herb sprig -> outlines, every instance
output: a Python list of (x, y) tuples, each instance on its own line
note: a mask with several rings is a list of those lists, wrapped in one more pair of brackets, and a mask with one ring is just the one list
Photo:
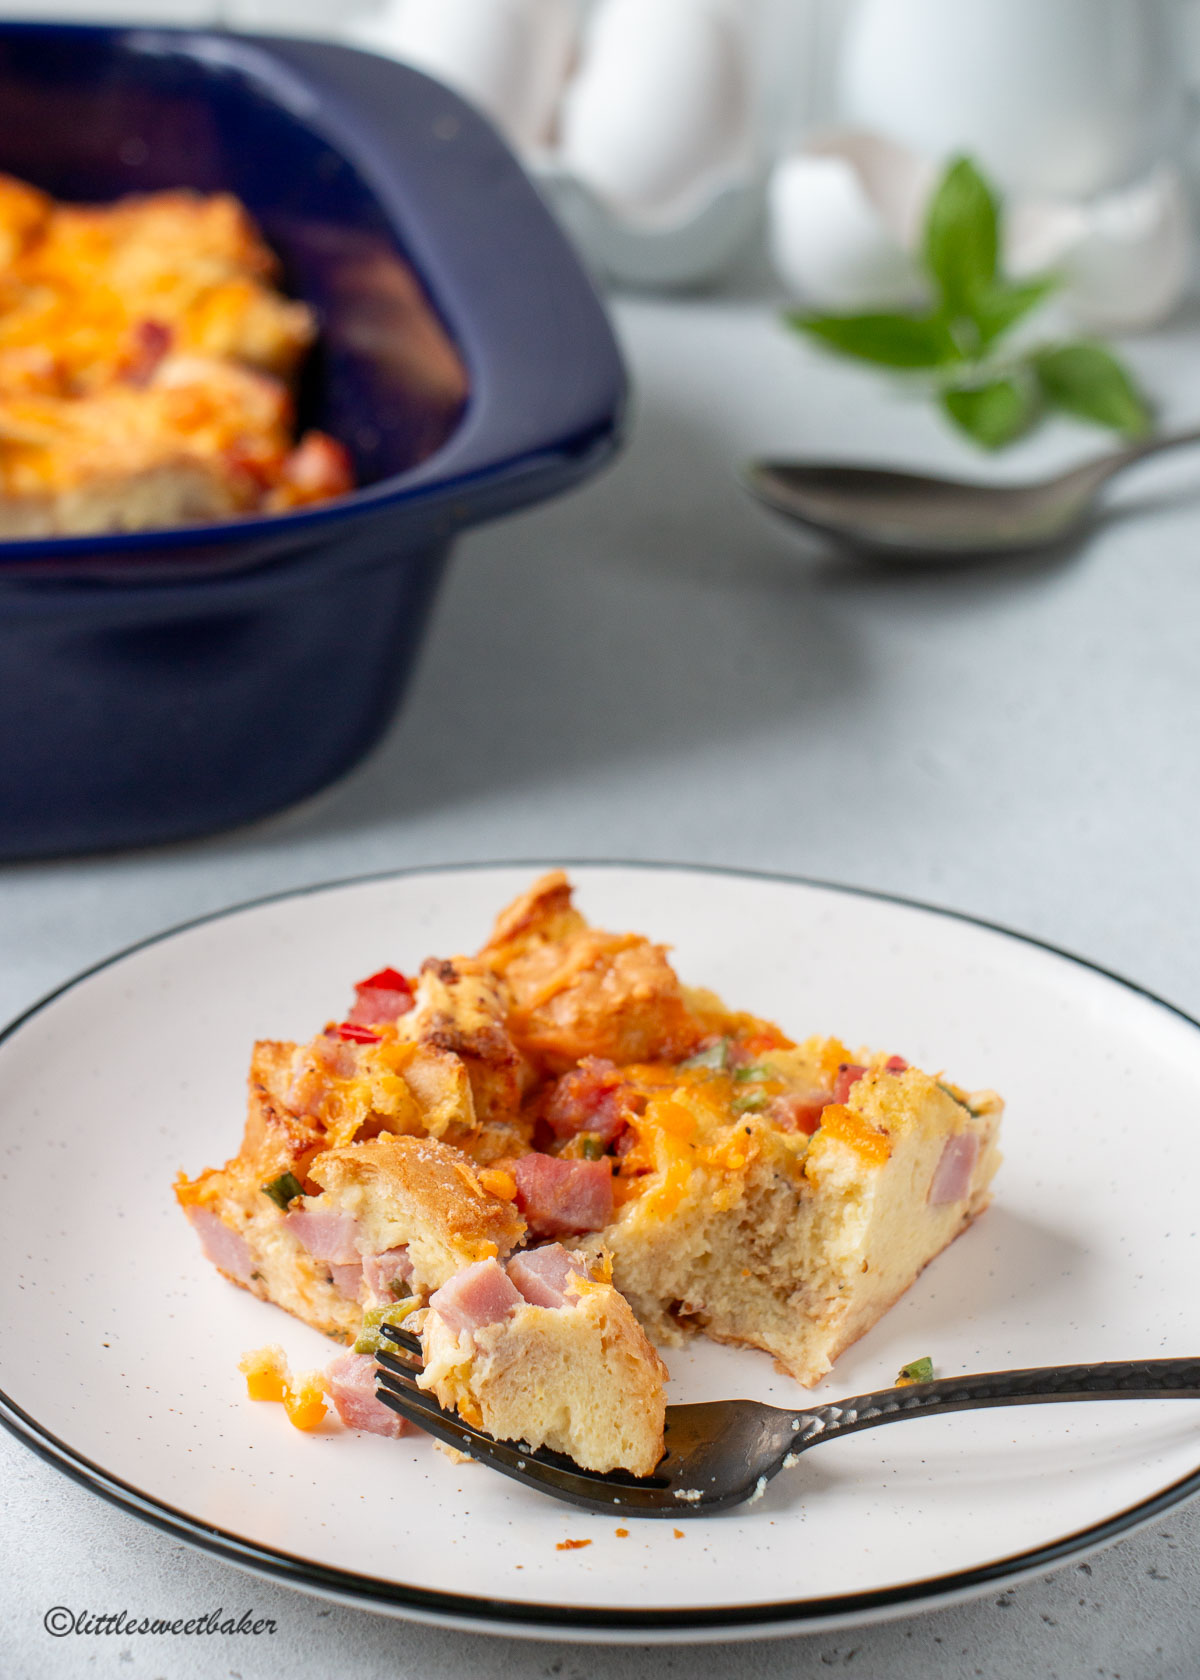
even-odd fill
[(1000, 342), (1054, 292), (1060, 281), (1052, 273), (1018, 282), (1006, 278), (1001, 268), (1001, 206), (994, 190), (971, 159), (961, 155), (950, 163), (929, 205), (920, 255), (933, 302), (924, 311), (841, 314), (789, 313), (788, 324), (836, 352), (880, 367), (929, 375), (933, 393), (948, 421), (983, 448), (998, 451), (1029, 433), (1048, 413), (1056, 411), (1136, 438), (1149, 430), (1152, 408), (1129, 372), (1107, 346), (1091, 340), (1051, 343), (1005, 355)]

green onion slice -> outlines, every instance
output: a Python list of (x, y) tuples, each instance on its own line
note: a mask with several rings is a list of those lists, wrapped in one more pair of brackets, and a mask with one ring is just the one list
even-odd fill
[(902, 1386), (929, 1381), (933, 1379), (934, 1369), (931, 1357), (925, 1356), (901, 1367), (897, 1380), (897, 1385)]
[(953, 1089), (941, 1081), (937, 1081), (938, 1088), (974, 1117), (979, 1117), (981, 1111), (975, 1108)]
[(729, 1039), (721, 1038), (705, 1049), (682, 1061), (678, 1066), (682, 1069), (710, 1069), (723, 1072), (728, 1066), (729, 1052)]
[(286, 1171), (275, 1179), (261, 1186), (261, 1190), (282, 1210), (286, 1210), (291, 1201), (303, 1195), (303, 1187), (291, 1171)]

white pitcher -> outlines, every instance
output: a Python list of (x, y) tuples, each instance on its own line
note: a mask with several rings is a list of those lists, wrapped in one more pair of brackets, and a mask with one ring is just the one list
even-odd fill
[(1174, 0), (837, 0), (840, 39), (834, 56), (831, 117), (883, 133), (931, 157), (966, 150), (1010, 193), (1080, 199), (1121, 187), (1179, 150), (1185, 121), (1184, 73)]

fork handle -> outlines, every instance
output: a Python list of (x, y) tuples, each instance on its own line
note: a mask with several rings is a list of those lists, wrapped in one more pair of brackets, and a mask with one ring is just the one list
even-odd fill
[(940, 1379), (882, 1391), (815, 1408), (807, 1414), (794, 1442), (797, 1447), (906, 1418), (980, 1408), (1058, 1402), (1150, 1398), (1200, 1398), (1200, 1357), (1032, 1368)]

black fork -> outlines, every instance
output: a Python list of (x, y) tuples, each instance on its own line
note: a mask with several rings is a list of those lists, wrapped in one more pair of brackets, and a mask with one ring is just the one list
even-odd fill
[(423, 1351), (416, 1335), (385, 1323), (379, 1328), (399, 1349), (377, 1353), (377, 1395), (393, 1410), (457, 1450), (551, 1496), (595, 1512), (678, 1518), (714, 1512), (756, 1498), (779, 1470), (790, 1467), (802, 1452), (821, 1442), (883, 1424), (941, 1413), (1000, 1406), (1121, 1399), (1200, 1399), (1200, 1359), (1169, 1359), (1036, 1368), (941, 1379), (894, 1388), (805, 1410), (784, 1410), (744, 1399), (667, 1407), (664, 1455), (652, 1476), (639, 1478), (620, 1472), (601, 1474), (587, 1471), (560, 1454), (497, 1439), (469, 1426), (416, 1385)]

